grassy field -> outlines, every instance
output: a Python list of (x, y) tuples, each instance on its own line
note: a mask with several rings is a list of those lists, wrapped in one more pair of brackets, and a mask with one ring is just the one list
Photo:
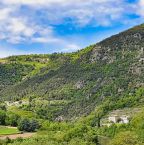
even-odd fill
[(20, 133), (19, 132), (17, 128), (11, 128), (3, 126), (0, 126), (0, 135), (8, 135)]

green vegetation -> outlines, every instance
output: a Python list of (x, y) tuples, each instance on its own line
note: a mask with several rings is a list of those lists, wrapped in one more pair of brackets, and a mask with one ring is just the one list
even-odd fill
[(144, 32), (143, 25), (141, 25), (111, 37), (95, 45), (92, 45), (80, 51), (73, 53), (42, 55), (14, 56), (0, 60), (0, 98), (1, 102), (0, 107), (0, 124), (5, 125), (18, 126), (20, 130), (29, 131), (34, 131), (38, 129), (38, 133), (37, 137), (12, 141), (10, 140), (6, 142), (16, 145), (26, 145), (30, 144), (35, 145), (43, 144), (54, 145), (139, 145), (144, 144), (143, 113), (136, 113), (136, 116), (132, 116), (129, 124), (114, 124), (109, 127), (105, 126), (102, 126), (101, 122), (105, 117), (106, 119), (111, 111), (119, 109), (124, 110), (129, 107), (133, 112), (135, 108), (141, 108), (143, 111), (144, 97), (144, 70), (143, 66), (144, 46)]
[(16, 128), (4, 127), (6, 126), (0, 126), (0, 136), (3, 135), (8, 135), (20, 133), (18, 129)]
[(39, 125), (38, 121), (35, 120), (24, 119), (20, 120), (20, 121), (18, 125), (18, 129), (21, 131), (33, 132), (37, 130), (35, 129), (39, 129)]

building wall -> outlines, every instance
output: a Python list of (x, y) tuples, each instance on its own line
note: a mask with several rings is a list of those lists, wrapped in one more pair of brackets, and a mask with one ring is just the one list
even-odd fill
[(121, 120), (120, 123), (125, 123), (125, 124), (129, 123), (129, 120), (127, 116), (121, 116), (123, 117), (115, 116), (111, 116), (108, 118), (109, 122), (118, 123), (119, 118)]

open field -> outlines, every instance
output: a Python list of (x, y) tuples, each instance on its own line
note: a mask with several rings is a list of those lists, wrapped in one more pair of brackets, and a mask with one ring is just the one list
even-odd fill
[(15, 127), (4, 126), (0, 126), (0, 139), (2, 139), (2, 140), (7, 138), (7, 137), (11, 139), (15, 139), (20, 137), (23, 138), (29, 138), (35, 135), (37, 133), (23, 133), (21, 134), (19, 130)]
[(0, 126), (0, 136), (7, 135), (16, 134), (20, 133), (18, 129), (14, 127), (12, 127)]

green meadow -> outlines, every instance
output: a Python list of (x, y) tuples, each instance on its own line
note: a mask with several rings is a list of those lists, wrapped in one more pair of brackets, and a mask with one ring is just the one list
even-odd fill
[(20, 133), (19, 132), (17, 128), (11, 128), (3, 126), (0, 126), (0, 135), (8, 135)]

